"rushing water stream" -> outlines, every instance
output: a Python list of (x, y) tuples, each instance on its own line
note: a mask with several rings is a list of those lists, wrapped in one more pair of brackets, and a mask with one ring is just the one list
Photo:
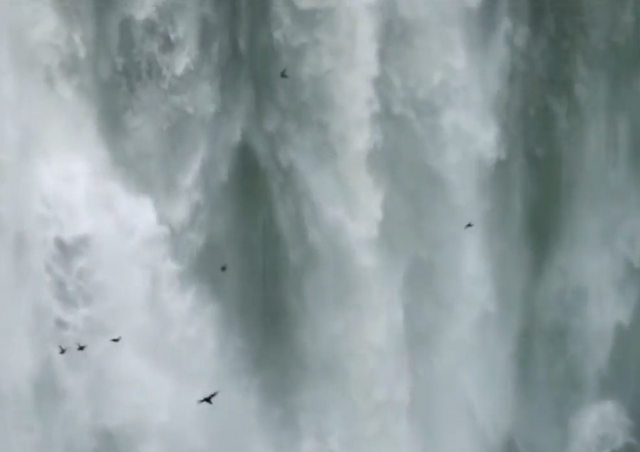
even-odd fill
[[(6, 0), (0, 8), (0, 452), (636, 452), (640, 412), (640, 186), (640, 2), (628, 0)], [(218, 389), (212, 405), (197, 405), (196, 400)]]

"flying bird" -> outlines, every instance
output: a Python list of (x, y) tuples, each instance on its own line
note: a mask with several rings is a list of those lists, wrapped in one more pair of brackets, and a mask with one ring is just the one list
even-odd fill
[(66, 353), (67, 349), (66, 349), (59, 345), (59, 354), (62, 355)]
[(466, 224), (464, 228), (465, 230), (470, 228), (474, 226), (473, 223), (470, 222)]
[(289, 78), (285, 67), (285, 69), (282, 70), (280, 74), (280, 77), (284, 79), (288, 79)]
[(121, 338), (121, 336), (118, 336), (118, 337), (110, 339), (110, 341), (116, 343), (120, 342)]
[(211, 405), (212, 405), (212, 399), (216, 396), (218, 395), (218, 391), (216, 391), (208, 396), (203, 398), (198, 401), (198, 404), (207, 403)]
[(78, 343), (77, 345), (77, 349), (78, 351), (82, 351), (87, 347), (86, 345), (82, 345)]

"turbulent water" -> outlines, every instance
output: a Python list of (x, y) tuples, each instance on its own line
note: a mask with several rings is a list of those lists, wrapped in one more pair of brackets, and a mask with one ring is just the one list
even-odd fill
[[(6, 0), (0, 8), (0, 452), (580, 452), (635, 451), (640, 430), (640, 192), (640, 2), (630, 0)], [(215, 390), (221, 391), (210, 406), (195, 401)], [(75, 343), (89, 344), (81, 354)]]

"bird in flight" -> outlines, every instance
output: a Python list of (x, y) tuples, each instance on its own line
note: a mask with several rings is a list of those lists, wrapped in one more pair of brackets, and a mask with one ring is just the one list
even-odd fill
[(198, 404), (205, 403), (207, 403), (212, 405), (212, 399), (216, 396), (218, 395), (218, 391), (216, 391), (208, 396), (203, 398), (198, 401)]
[(285, 68), (281, 71), (280, 76), (281, 78), (285, 79), (289, 78)]
[(116, 343), (120, 342), (121, 338), (121, 336), (118, 336), (118, 337), (110, 339), (110, 341)]
[(466, 224), (464, 228), (465, 230), (474, 226), (473, 223), (470, 222)]
[(66, 349), (59, 345), (59, 354), (62, 355), (66, 353), (67, 349)]
[(78, 343), (77, 345), (77, 349), (78, 351), (82, 351), (87, 347), (86, 345), (82, 345)]

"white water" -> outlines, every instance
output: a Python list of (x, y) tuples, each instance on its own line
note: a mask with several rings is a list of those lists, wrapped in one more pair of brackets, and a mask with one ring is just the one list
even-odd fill
[[(621, 63), (638, 15), (630, 2), (606, 8), (586, 0), (572, 0), (563, 12), (526, 7), (526, 2), (442, 0), (264, 1), (26, 1), (0, 4), (0, 239), (4, 252), (0, 261), (0, 452), (253, 451), (605, 452), (633, 446), (639, 406), (635, 349), (639, 214), (633, 107), (621, 100), (636, 94), (613, 83), (622, 71), (631, 80), (634, 68)], [(563, 92), (565, 51), (578, 60)], [(607, 48), (617, 17), (633, 18), (615, 34), (616, 52)], [(212, 406), (195, 404), (200, 396), (220, 390)], [(74, 350), (76, 341), (89, 345), (83, 355)], [(65, 356), (57, 353), (58, 344), (71, 347)], [(107, 340), (120, 334), (124, 341), (116, 345)], [(587, 31), (571, 42), (580, 25)], [(277, 77), (284, 66), (291, 78)]]

